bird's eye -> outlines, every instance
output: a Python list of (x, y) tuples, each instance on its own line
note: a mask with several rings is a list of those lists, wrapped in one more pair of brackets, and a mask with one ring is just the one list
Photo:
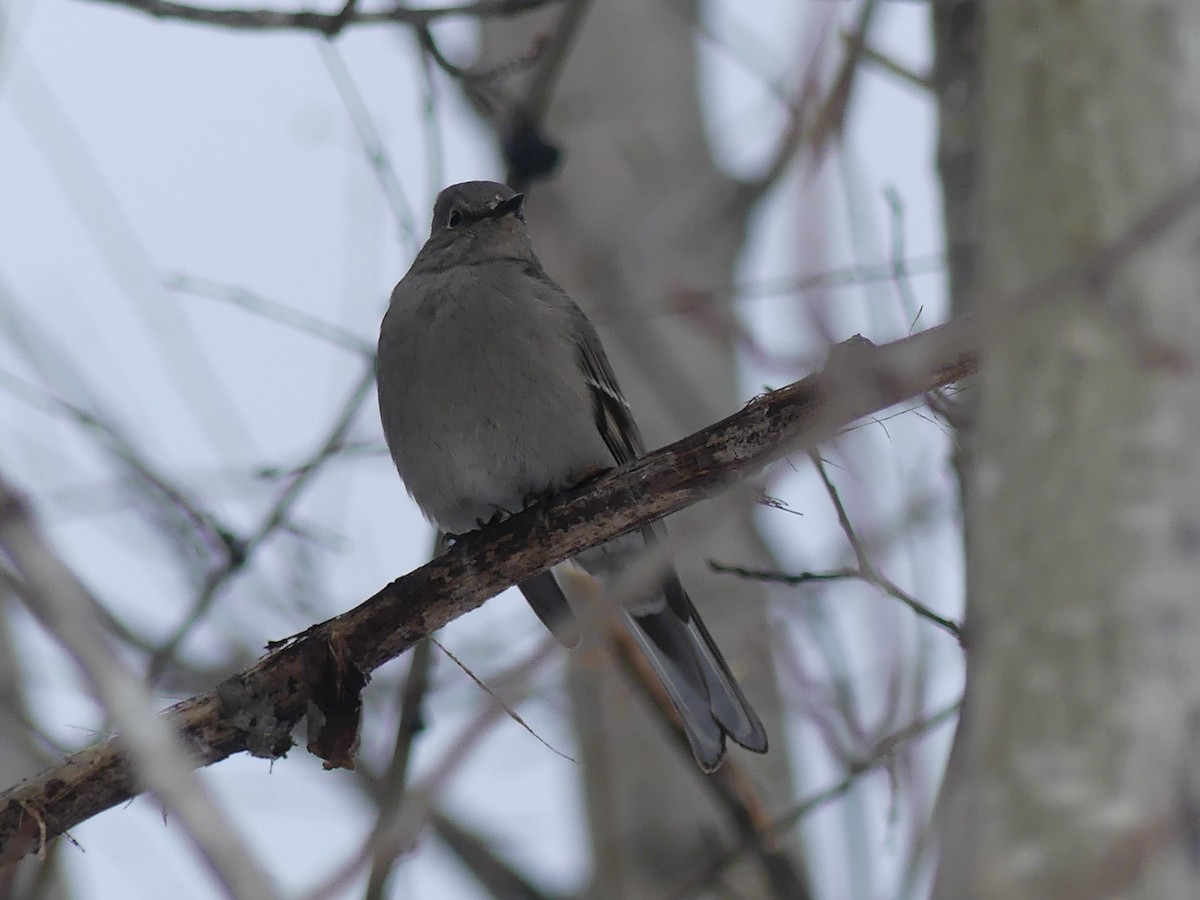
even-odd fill
[(447, 220), (447, 228), (452, 229), (456, 229), (460, 227), (464, 224), (464, 218), (463, 214), (459, 209), (455, 208), (450, 211)]

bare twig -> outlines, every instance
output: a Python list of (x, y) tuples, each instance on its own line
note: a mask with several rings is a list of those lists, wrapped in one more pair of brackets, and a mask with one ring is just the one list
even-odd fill
[[(413, 743), (422, 726), (423, 716), (421, 711), (428, 689), (433, 657), (431, 638), (418, 643), (414, 650), (409, 672), (401, 693), (401, 707), (393, 754), (376, 800), (381, 815), (399, 805), (407, 789), (409, 765)], [(364, 900), (382, 900), (395, 858), (393, 854), (379, 851), (372, 860)]]
[(897, 261), (894, 256), (888, 263), (861, 264), (805, 275), (760, 280), (736, 285), (729, 299), (737, 301), (762, 297), (767, 297), (842, 286), (865, 284), (893, 279), (899, 265), (908, 275), (944, 272), (946, 265), (945, 257), (938, 254)]
[[(760, 838), (779, 835), (796, 824), (816, 809), (847, 792), (862, 775), (887, 764), (897, 749), (950, 721), (957, 715), (962, 701), (956, 702), (923, 719), (916, 721), (893, 733), (878, 743), (872, 752), (859, 761), (850, 765), (844, 779), (805, 798), (790, 811), (773, 822)], [(695, 895), (701, 888), (713, 882), (722, 872), (755, 846), (753, 841), (743, 839), (739, 844), (711, 861), (703, 870), (667, 895), (665, 900), (684, 900)]]
[(577, 35), (590, 4), (590, 0), (565, 0), (565, 7), (539, 58), (537, 70), (529, 86), (520, 111), (527, 121), (535, 123), (540, 122), (546, 114), (569, 50)]
[(17, 107), (48, 166), (86, 226), (118, 290), (116, 296), (129, 303), (145, 332), (150, 350), (157, 354), (180, 402), (179, 411), (197, 422), (202, 440), (223, 452), (235, 447), (245, 454), (253, 451), (254, 443), (247, 423), (242, 420), (238, 406), (178, 304), (172, 302), (160, 283), (155, 263), (126, 210), (126, 201), (109, 182), (105, 169), (92, 154), (88, 143), (38, 67), (34, 56), (27, 54), (12, 74), (19, 75), (20, 90), (6, 89), (6, 100)]
[(401, 237), (414, 255), (419, 248), (420, 242), (413, 212), (378, 129), (354, 80), (337, 47), (332, 41), (318, 41), (318, 50), (342, 101), (354, 125), (369, 166), (374, 172), (394, 218)]
[[(509, 717), (513, 721), (548, 750), (566, 761), (578, 765), (578, 761), (569, 755), (555, 747), (533, 729), (518, 712), (480, 678), (457, 656), (435, 638), (431, 636), (429, 640), (464, 672), (475, 684), (498, 704), (502, 706)], [(547, 640), (543, 649), (547, 650), (554, 645)]]
[(332, 36), (351, 25), (391, 24), (400, 23), (421, 27), (433, 21), (451, 17), (486, 18), (515, 16), (563, 0), (482, 0), (455, 6), (415, 8), (399, 4), (377, 11), (363, 11), (345, 8), (337, 13), (323, 13), (307, 10), (292, 12), (269, 9), (210, 8), (163, 0), (98, 0), (102, 2), (125, 7), (156, 17), (243, 30), (306, 30)]
[(240, 286), (176, 272), (165, 280), (166, 287), (177, 292), (226, 302), (264, 318), (365, 357), (372, 357), (375, 351), (373, 344), (347, 329), (297, 310)]
[(856, 566), (817, 572), (787, 573), (773, 570), (753, 569), (708, 560), (710, 570), (752, 580), (796, 586), (804, 584), (854, 580), (860, 580), (877, 588), (907, 606), (916, 614), (954, 636), (960, 643), (964, 643), (964, 633), (960, 624), (935, 612), (905, 591), (884, 575), (874, 566), (866, 547), (853, 526), (835, 485), (829, 477), (824, 465), (816, 453), (810, 454), (836, 513), (841, 528), (856, 558)]
[(856, 568), (845, 568), (819, 572), (786, 573), (775, 570), (757, 569), (720, 563), (713, 560), (708, 560), (708, 566), (712, 571), (758, 581), (795, 586), (795, 585), (861, 579), (861, 572)]
[(429, 53), (425, 51), (418, 32), (417, 45), (420, 50), (421, 74), (421, 91), (423, 112), (427, 177), (428, 196), (433, 197), (444, 187), (444, 160), (442, 126), (439, 110), (439, 90), (433, 61)]
[(878, 0), (865, 0), (862, 5), (853, 32), (842, 35), (845, 54), (836, 76), (816, 119), (813, 123), (810, 138), (814, 151), (814, 156), (819, 159), (827, 142), (840, 136), (844, 128), (851, 97), (858, 77), (865, 51), (867, 36), (878, 10)]
[(909, 332), (915, 330), (921, 311), (917, 304), (910, 282), (910, 273), (907, 263), (907, 254), (905, 237), (903, 201), (898, 191), (890, 187), (885, 190), (885, 198), (889, 207), (889, 223), (891, 234), (891, 245), (892, 279), (909, 322)]
[(410, 848), (425, 825), (436, 801), (452, 777), (483, 738), (527, 691), (530, 678), (550, 657), (553, 644), (548, 641), (500, 678), (510, 684), (511, 693), (508, 702), (495, 702), (498, 698), (491, 696), (489, 701), (461, 731), (459, 737), (440, 757), (429, 773), (404, 796), (403, 802), (392, 808), (384, 808), (370, 835), (360, 850), (331, 876), (325, 883), (306, 895), (306, 900), (322, 900), (339, 895), (362, 867), (382, 856), (396, 857)]
[(958, 623), (935, 612), (913, 597), (880, 572), (874, 565), (863, 543), (858, 537), (836, 487), (831, 480), (821, 459), (814, 451), (809, 453), (836, 513), (839, 524), (855, 555), (859, 574), (862, 580), (876, 587), (901, 602), (916, 614), (953, 635), (960, 643), (964, 643), (963, 629)]
[(804, 79), (799, 98), (792, 106), (789, 122), (771, 158), (761, 175), (742, 186), (739, 201), (748, 209), (775, 184), (791, 162), (797, 151), (807, 144), (811, 146), (813, 160), (819, 160), (827, 143), (841, 134), (860, 63), (865, 38), (876, 13), (878, 0), (865, 0), (853, 33), (844, 36), (845, 52), (837, 73), (818, 110), (810, 116), (810, 105), (818, 90), (820, 52), (813, 53), (811, 66)]
[(344, 895), (345, 890), (363, 867), (381, 855), (395, 857), (409, 850), (426, 824), (431, 808), (449, 780), (489, 730), (503, 718), (500, 707), (488, 703), (462, 730), (456, 741), (441, 756), (432, 773), (408, 792), (403, 803), (380, 818), (378, 826), (360, 850), (323, 883), (304, 895), (304, 900), (325, 900)]
[[(811, 896), (800, 865), (794, 861), (773, 841), (766, 838), (771, 825), (765, 804), (745, 770), (732, 759), (727, 759), (722, 767), (703, 780), (742, 839), (756, 850), (767, 883), (771, 888), (772, 896), (784, 900), (802, 900)], [(609, 637), (614, 654), (639, 690), (651, 703), (662, 720), (669, 723), (681, 754), (691, 755), (678, 715), (664, 688), (632, 636), (624, 628), (611, 628)]]
[(126, 475), (125, 483), (138, 490), (140, 496), (149, 500), (156, 513), (187, 528), (189, 537), (200, 540), (205, 548), (214, 553), (226, 553), (238, 540), (230, 526), (204, 507), (182, 486), (171, 481), (146, 458), (116, 424), (100, 413), (95, 413), (8, 373), (0, 370), (0, 389), (29, 404), (63, 416), (84, 430)]
[[(892, 57), (865, 43), (860, 41), (859, 53), (863, 61), (871, 63), (896, 76), (901, 80), (925, 91), (933, 90), (933, 84), (930, 76), (917, 73), (900, 63)], [(843, 34), (842, 38), (848, 45), (856, 40), (856, 35), (848, 34)]]
[[(559, 152), (541, 137), (542, 126), (567, 59), (568, 53), (578, 34), (590, 5), (590, 0), (567, 0), (561, 15), (542, 46), (537, 65), (523, 97), (509, 113), (509, 121), (498, 123), (505, 142), (507, 162), (506, 180), (515, 190), (526, 190), (534, 179), (546, 177), (553, 169)], [(536, 164), (531, 165), (526, 152), (513, 152), (517, 146), (527, 139), (549, 156), (535, 154)]]
[(430, 825), (439, 838), (458, 858), (490, 895), (497, 900), (566, 900), (537, 887), (525, 876), (496, 854), (485, 838), (475, 833), (440, 809), (435, 808), (430, 813), (429, 819)]
[(234, 576), (244, 569), (251, 555), (286, 524), (292, 508), (319, 470), (319, 464), (339, 452), (361, 407), (374, 385), (374, 364), (365, 367), (347, 402), (321, 445), (309, 459), (295, 470), (256, 530), (245, 540), (229, 544), (229, 552), (224, 563), (209, 574), (187, 616), (152, 658), (148, 668), (150, 681), (155, 682), (162, 676), (178, 648), (216, 601)]

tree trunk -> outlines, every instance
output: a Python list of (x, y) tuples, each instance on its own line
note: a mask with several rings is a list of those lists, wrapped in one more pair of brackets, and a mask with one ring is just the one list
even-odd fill
[[(973, 311), (976, 305), (979, 226), (979, 170), (982, 73), (981, 54), (985, 0), (959, 0), (931, 5), (934, 58), (933, 85), (938, 107), (938, 169), (942, 190), (947, 255), (950, 310), (954, 317)], [(959, 385), (954, 397), (953, 418), (957, 433), (954, 465), (965, 507), (972, 465), (973, 425), (977, 418), (978, 392), (973, 378)]]
[(1035, 310), (1004, 299), (1123, 234), (1133, 221), (1200, 171), (1200, 5), (1192, 0), (1075, 3), (1063, 0), (1010, 0), (988, 5), (984, 41), (979, 283), (986, 337), (980, 380), (979, 430), (969, 520), (968, 692), (939, 819), (941, 857), (934, 895), (939, 898), (1195, 897), (1200, 873), (1198, 760), (1200, 755), (1200, 372), (1194, 361), (1200, 342), (1200, 214), (1195, 213), (1116, 272), (1098, 272), (1093, 290), (1043, 297)]
[[(695, 5), (613, 0), (590, 5), (549, 105), (545, 131), (564, 151), (564, 165), (552, 180), (530, 191), (529, 222), (545, 265), (599, 324), (617, 373), (651, 448), (736, 410), (741, 398), (730, 331), (710, 327), (721, 315), (684, 315), (671, 304), (694, 290), (722, 295), (731, 283), (749, 209), (745, 190), (716, 168), (709, 153), (699, 106), (693, 24)], [(714, 846), (714, 836), (729, 834), (729, 825), (701, 781), (705, 776), (664, 737), (664, 726), (634, 697), (620, 671), (581, 656), (573, 669), (572, 686), (584, 764), (585, 794), (594, 852), (593, 898), (657, 897), (703, 867)], [(703, 561), (709, 555), (767, 562), (752, 522), (754, 504), (746, 498), (707, 504), (671, 520), (682, 578), (768, 730), (773, 749), (765, 758), (734, 750), (774, 814), (784, 811), (793, 796), (781, 706), (773, 673), (764, 591), (751, 583), (706, 573)], [(483, 68), (526, 55), (534, 35), (552, 29), (561, 12), (509, 22), (493, 20), (485, 25)], [(745, 865), (727, 880), (740, 896), (773, 897), (755, 866)]]

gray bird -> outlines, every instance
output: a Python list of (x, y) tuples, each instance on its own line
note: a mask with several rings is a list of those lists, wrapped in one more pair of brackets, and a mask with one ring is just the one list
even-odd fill
[[(644, 445), (594, 327), (563, 289), (547, 275), (535, 253), (523, 216), (523, 197), (499, 182), (467, 182), (444, 189), (436, 200), (429, 238), (395, 289), (381, 327), (377, 365), (378, 396), (384, 434), (396, 468), (422, 512), (446, 533), (460, 534), (522, 509), (532, 500), (574, 485), (597, 471), (629, 462), (644, 453)], [(681, 717), (695, 759), (705, 771), (715, 770), (723, 758), (726, 735), (751, 751), (766, 752), (767, 735), (673, 570), (622, 611)], [(560, 640), (573, 646), (578, 623), (552, 572), (548, 571), (518, 585), (537, 615)], [(656, 532), (649, 528), (582, 555), (574, 561), (600, 578), (612, 575), (637, 547), (656, 540)]]

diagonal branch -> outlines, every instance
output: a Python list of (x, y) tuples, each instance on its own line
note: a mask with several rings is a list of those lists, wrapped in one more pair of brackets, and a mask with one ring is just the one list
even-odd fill
[[(733, 760), (727, 760), (722, 767), (704, 779), (705, 787), (709, 788), (737, 833), (740, 846), (751, 846), (756, 850), (770, 896), (790, 900), (808, 900), (811, 895), (802, 869), (768, 833), (772, 824), (762, 797), (746, 771)], [(655, 676), (649, 662), (641, 653), (633, 637), (622, 629), (612, 628), (611, 641), (614, 654), (630, 675), (633, 682), (657, 710), (663, 721), (671, 723), (674, 736), (682, 754), (690, 755), (680, 721), (665, 690)]]
[[(756, 399), (731, 417), (552, 500), (545, 508), (533, 509), (465, 537), (447, 553), (394, 582), (352, 611), (315, 626), (207, 693), (174, 705), (166, 714), (182, 732), (200, 764), (208, 764), (245, 750), (264, 757), (282, 756), (292, 745), (292, 730), (313, 703), (329, 693), (325, 680), (336, 679), (335, 693), (354, 692), (370, 673), (429, 634), (513, 584), (585, 550), (685, 507), (761, 469), (776, 458), (827, 439), (856, 419), (965, 376), (976, 368), (974, 324), (961, 319), (881, 347), (855, 347), (852, 353), (837, 354), (825, 371)], [(140, 790), (117, 739), (84, 750), (0, 796), (0, 860), (17, 859), (77, 823), (133, 796)], [(30, 840), (30, 816), (36, 815), (38, 839)]]
[[(757, 398), (725, 420), (507, 520), (468, 535), (441, 557), (391, 583), (357, 608), (316, 626), (270, 653), (250, 669), (227, 679), (211, 691), (177, 704), (165, 713), (183, 733), (199, 764), (207, 765), (242, 751), (274, 759), (292, 747), (292, 728), (323, 696), (354, 694), (369, 673), (439, 628), (508, 587), (576, 554), (701, 500), (792, 451), (828, 439), (854, 420), (966, 376), (975, 370), (975, 327), (971, 320), (959, 320), (880, 347), (856, 345), (851, 353), (838, 353), (824, 372)], [(24, 855), (76, 824), (137, 794), (140, 790), (116, 738), (75, 753), (59, 765), (0, 795), (0, 864)]]
[(960, 624), (933, 611), (880, 572), (873, 563), (865, 546), (855, 529), (839, 493), (818, 454), (810, 452), (812, 460), (836, 513), (839, 525), (851, 546), (857, 561), (857, 572), (862, 580), (901, 602), (917, 615), (936, 625), (955, 637), (965, 647), (965, 636), (963, 628)]
[(252, 534), (242, 539), (228, 541), (228, 552), (223, 563), (209, 572), (188, 614), (172, 634), (155, 652), (150, 661), (148, 676), (152, 683), (161, 679), (174, 658), (176, 652), (236, 576), (245, 569), (253, 555), (281, 529), (287, 525), (293, 506), (316, 477), (322, 464), (342, 448), (360, 410), (374, 386), (374, 367), (373, 363), (365, 366), (348, 399), (319, 448), (292, 473), (273, 504)]
[(497, 853), (486, 838), (476, 833), (443, 810), (435, 808), (430, 815), (430, 823), (439, 840), (450, 849), (469, 872), (486, 890), (488, 895), (499, 900), (554, 900), (555, 896), (547, 893), (532, 882)]
[[(402, 690), (400, 713), (392, 759), (384, 776), (380, 782), (376, 798), (381, 820), (387, 811), (396, 807), (401, 803), (408, 788), (409, 769), (414, 741), (423, 727), (424, 714), (423, 709), (429, 688), (433, 658), (431, 638), (418, 643), (414, 651), (408, 675)], [(376, 853), (371, 863), (364, 900), (382, 900), (395, 860), (393, 854)]]
[(294, 30), (319, 32), (332, 37), (349, 25), (388, 24), (401, 23), (423, 27), (436, 20), (452, 17), (490, 18), (515, 16), (563, 0), (477, 0), (473, 3), (441, 7), (415, 8), (397, 3), (388, 8), (376, 10), (358, 10), (350, 3), (334, 14), (307, 10), (291, 11), (261, 8), (214, 8), (164, 0), (99, 0), (114, 5), (123, 6), (155, 17), (243, 30)]
[[(860, 760), (852, 762), (842, 780), (805, 798), (768, 827), (758, 840), (781, 834), (798, 823), (816, 809), (849, 791), (861, 776), (888, 764), (898, 748), (929, 733), (942, 725), (953, 721), (960, 711), (961, 701), (956, 701), (926, 717), (908, 724), (880, 740), (869, 754)], [(705, 868), (667, 895), (665, 900), (683, 900), (697, 895), (705, 886), (713, 884), (722, 872), (755, 846), (753, 838), (742, 837), (738, 845), (709, 860)]]

